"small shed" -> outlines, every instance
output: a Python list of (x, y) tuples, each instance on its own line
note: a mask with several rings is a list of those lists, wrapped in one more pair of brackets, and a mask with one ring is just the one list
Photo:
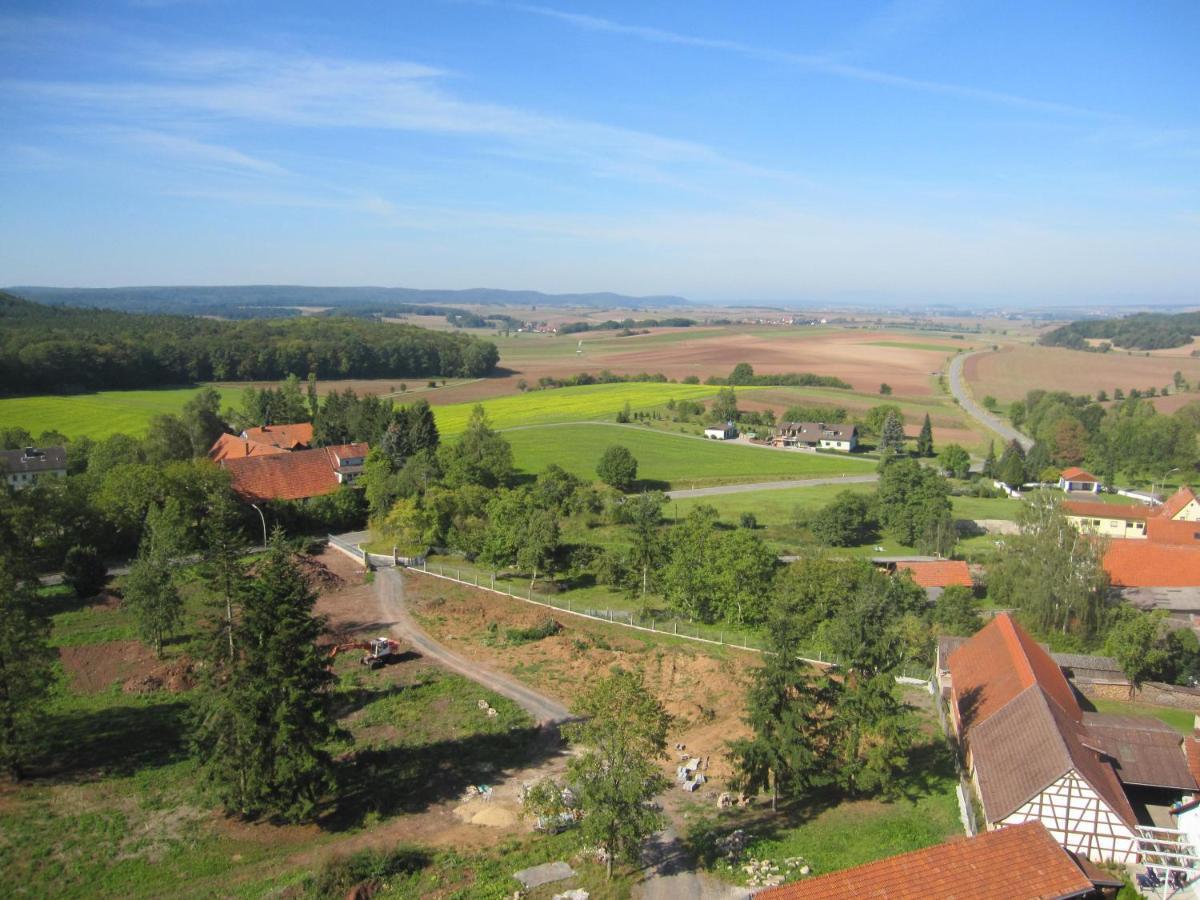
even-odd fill
[(722, 425), (715, 425), (705, 428), (704, 435), (705, 439), (722, 440), (728, 440), (735, 439), (738, 435), (737, 429), (733, 422), (727, 422)]
[(1069, 467), (1061, 472), (1058, 483), (1060, 489), (1067, 492), (1087, 492), (1095, 494), (1100, 492), (1100, 481), (1097, 477), (1078, 467)]

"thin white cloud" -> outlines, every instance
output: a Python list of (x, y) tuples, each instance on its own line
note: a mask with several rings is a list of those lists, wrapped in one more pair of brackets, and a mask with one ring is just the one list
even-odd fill
[(723, 51), (763, 61), (785, 64), (845, 79), (871, 83), (1018, 108), (1091, 119), (1112, 119), (1110, 114), (1082, 107), (965, 85), (909, 77), (871, 68), (844, 63), (829, 55), (805, 54), (777, 50), (736, 41), (701, 37), (663, 29), (627, 24), (596, 16), (566, 12), (551, 7), (515, 3), (503, 4), (506, 8), (558, 20), (586, 30), (630, 36), (651, 42)]
[(115, 139), (137, 147), (141, 147), (177, 160), (210, 168), (268, 175), (287, 175), (287, 170), (275, 163), (257, 158), (230, 147), (195, 140), (191, 138), (155, 131), (134, 131), (115, 131)]

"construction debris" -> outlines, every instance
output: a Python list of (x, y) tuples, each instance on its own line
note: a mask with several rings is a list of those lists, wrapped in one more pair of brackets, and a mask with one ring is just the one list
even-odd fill
[(585, 889), (577, 888), (559, 894), (555, 894), (552, 900), (589, 900), (590, 895)]
[(192, 689), (197, 684), (196, 663), (186, 656), (157, 666), (147, 673), (135, 676), (124, 682), (122, 689), (125, 694), (141, 694), (162, 691), (173, 693), (181, 693)]

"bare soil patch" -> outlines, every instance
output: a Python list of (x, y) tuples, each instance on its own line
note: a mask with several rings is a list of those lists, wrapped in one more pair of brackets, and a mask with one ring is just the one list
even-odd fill
[(118, 680), (123, 682), (148, 675), (161, 666), (152, 649), (135, 640), (126, 640), (81, 646), (63, 647), (59, 648), (60, 659), (70, 679), (73, 690), (80, 693), (88, 694), (100, 692)]
[(1043, 346), (1007, 346), (996, 352), (971, 357), (964, 365), (964, 374), (977, 400), (991, 394), (1004, 403), (1020, 399), (1031, 389), (1062, 390), (1074, 394), (1094, 394), (1104, 389), (1110, 396), (1117, 387), (1127, 394), (1130, 389), (1160, 388), (1172, 384), (1173, 373), (1178, 370), (1193, 384), (1200, 380), (1200, 358), (1133, 355), (1121, 351), (1095, 353)]
[[(515, 647), (493, 637), (510, 628), (528, 628), (553, 612), (485, 592), (415, 575), (405, 578), (406, 595), (412, 609), (432, 636), (460, 654), (513, 675), (569, 705), (581, 688), (607, 674), (615, 666), (643, 670), (648, 686), (675, 718), (668, 744), (684, 744), (690, 754), (708, 759), (710, 777), (727, 778), (731, 771), (724, 749), (727, 741), (747, 733), (741, 718), (747, 674), (758, 665), (757, 655), (728, 649), (718, 656), (698, 647), (658, 643), (561, 613), (553, 616), (563, 627), (556, 635)], [(676, 752), (664, 767), (674, 774)]]

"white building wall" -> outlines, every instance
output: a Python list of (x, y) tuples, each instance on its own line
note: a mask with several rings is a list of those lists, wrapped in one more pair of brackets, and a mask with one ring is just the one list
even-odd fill
[(1037, 820), (1042, 822), (1060, 844), (1067, 849), (1080, 853), (1095, 862), (1111, 861), (1121, 864), (1137, 862), (1137, 839), (1133, 832), (1083, 778), (1072, 770), (1008, 817), (998, 823), (989, 823), (989, 827), (999, 827)]

